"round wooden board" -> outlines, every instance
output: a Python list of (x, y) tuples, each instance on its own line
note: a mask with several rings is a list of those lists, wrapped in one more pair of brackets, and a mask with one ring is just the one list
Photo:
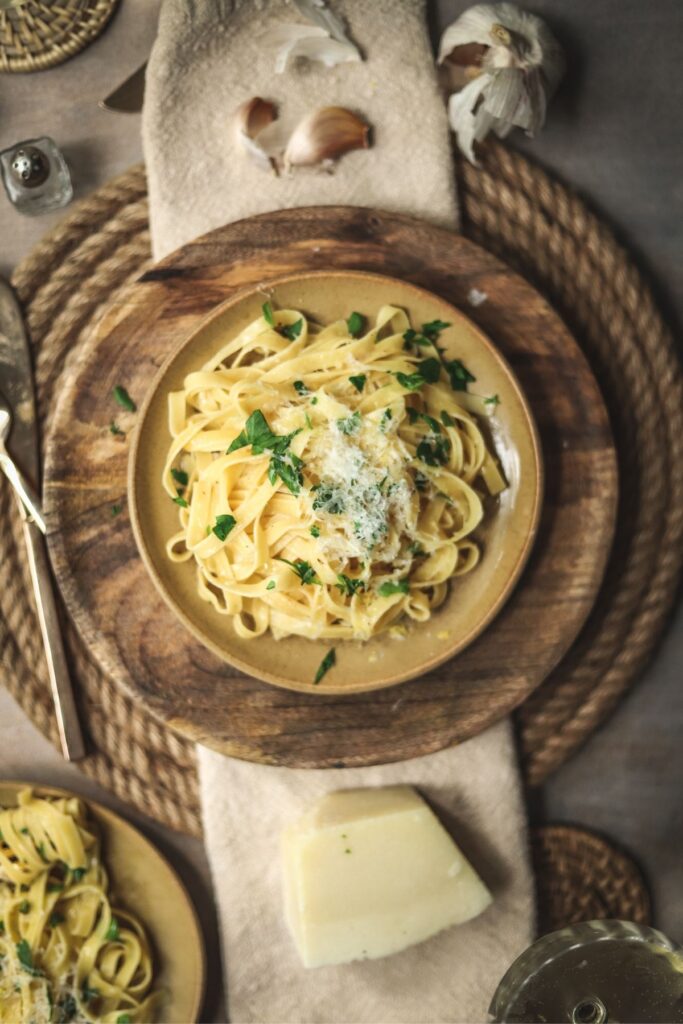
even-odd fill
[[(64, 378), (47, 445), (44, 496), (54, 568), (68, 608), (93, 656), (112, 678), (172, 728), (227, 755), (295, 767), (338, 767), (388, 762), (429, 753), (476, 734), (512, 710), (538, 686), (570, 646), (593, 605), (613, 535), (617, 491), (616, 462), (606, 411), (588, 364), (561, 320), (532, 287), (485, 251), (461, 237), (410, 218), (346, 206), (276, 212), (229, 225), (191, 243), (150, 270), (112, 305)], [(139, 403), (168, 354), (212, 308), (236, 292), (297, 271), (332, 268), (376, 271), (414, 282), (459, 306), (496, 342), (517, 373), (534, 411), (543, 447), (546, 475), (545, 505), (535, 550), (518, 588), (498, 618), (468, 650), (426, 676), (394, 688), (342, 697), (287, 692), (242, 675), (221, 661), (180, 626), (154, 588), (137, 553), (125, 505), (128, 439), (135, 417), (112, 404), (111, 389), (122, 383)], [(476, 309), (466, 301), (472, 287), (488, 295)], [(126, 438), (109, 433), (112, 417), (126, 432)], [(121, 515), (111, 516), (114, 504), (125, 506)]]

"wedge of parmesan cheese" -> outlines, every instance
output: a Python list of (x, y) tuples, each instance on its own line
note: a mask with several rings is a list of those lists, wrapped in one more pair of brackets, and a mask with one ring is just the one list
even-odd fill
[(492, 902), (491, 894), (428, 806), (411, 786), (397, 786), (388, 788), (344, 790), (325, 795), (308, 813), (284, 832), (283, 841), (284, 895), (287, 922), (304, 966), (313, 967), (387, 956), (428, 938), (450, 926), (463, 923), (480, 914)]

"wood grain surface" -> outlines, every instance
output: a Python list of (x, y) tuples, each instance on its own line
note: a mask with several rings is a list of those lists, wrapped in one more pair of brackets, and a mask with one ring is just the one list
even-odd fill
[[(543, 679), (570, 646), (592, 606), (612, 539), (617, 488), (615, 456), (605, 409), (587, 363), (563, 323), (529, 285), (480, 248), (454, 234), (408, 218), (368, 210), (332, 207), (278, 212), (230, 225), (193, 242), (149, 271), (112, 305), (68, 372), (48, 437), (44, 490), (51, 556), (66, 605), (96, 661), (131, 695), (179, 732), (236, 757), (299, 767), (334, 767), (386, 762), (428, 753), (476, 734), (517, 706)], [(343, 697), (285, 692), (247, 677), (220, 661), (179, 625), (155, 590), (137, 554), (125, 505), (128, 440), (135, 416), (111, 404), (112, 387), (123, 383), (139, 403), (168, 354), (212, 308), (240, 289), (257, 287), (278, 276), (299, 271), (329, 268), (373, 270), (417, 283), (461, 307), (499, 346), (517, 372), (535, 414), (544, 450), (547, 489), (541, 527), (532, 558), (512, 598), (488, 630), (464, 653), (421, 679), (387, 690)], [(473, 287), (487, 294), (487, 301), (474, 309), (466, 298)], [(113, 435), (108, 426), (114, 417), (127, 436)], [(112, 516), (112, 505), (123, 505), (121, 514)]]

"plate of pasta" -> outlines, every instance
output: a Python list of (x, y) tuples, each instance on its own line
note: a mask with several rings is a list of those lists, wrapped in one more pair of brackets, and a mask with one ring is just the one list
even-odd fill
[(157, 588), (182, 622), (211, 650), (242, 671), (289, 689), (331, 694), (372, 690), (416, 677), (450, 658), (474, 640), (500, 610), (524, 567), (538, 526), (542, 493), (542, 460), (532, 413), (514, 374), (494, 345), (462, 312), (438, 296), (400, 280), (358, 271), (329, 271), (282, 278), (223, 303), (186, 338), (161, 369), (144, 403), (130, 456), (129, 501), (137, 546)]
[(161, 855), (131, 826), (105, 808), (62, 790), (14, 782), (0, 782), (0, 1022), (32, 1021), (36, 1024), (144, 1024), (158, 1022), (185, 1024), (198, 1020), (204, 988), (204, 956), (201, 935), (193, 908), (179, 880)]

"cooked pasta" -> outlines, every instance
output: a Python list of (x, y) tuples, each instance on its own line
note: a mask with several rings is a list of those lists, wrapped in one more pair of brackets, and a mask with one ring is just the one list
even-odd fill
[(151, 1021), (159, 997), (151, 992), (153, 968), (148, 941), (140, 924), (130, 912), (112, 908), (107, 894), (108, 881), (97, 836), (86, 819), (83, 804), (76, 798), (39, 798), (29, 788), (20, 792), (17, 807), (0, 810), (0, 1022), (43, 1024), (50, 1022), (101, 1022), (109, 1024)]
[(435, 342), (449, 325), (436, 321), (413, 330), (403, 309), (385, 305), (368, 331), (359, 313), (321, 328), (295, 309), (274, 311), (267, 302), (261, 316), (228, 342), (204, 366), (186, 376), (183, 389), (169, 395), (170, 444), (162, 484), (179, 507), (180, 528), (166, 543), (169, 559), (195, 561), (198, 593), (219, 612), (231, 617), (238, 636), (251, 639), (269, 630), (277, 639), (294, 634), (310, 638), (366, 639), (396, 624), (403, 615), (422, 623), (443, 600), (450, 580), (474, 569), (481, 555), (474, 534), (484, 515), (483, 494), (498, 494), (506, 485), (474, 413), (487, 411), (486, 400), (466, 393), (474, 378), (460, 360), (445, 360)]

